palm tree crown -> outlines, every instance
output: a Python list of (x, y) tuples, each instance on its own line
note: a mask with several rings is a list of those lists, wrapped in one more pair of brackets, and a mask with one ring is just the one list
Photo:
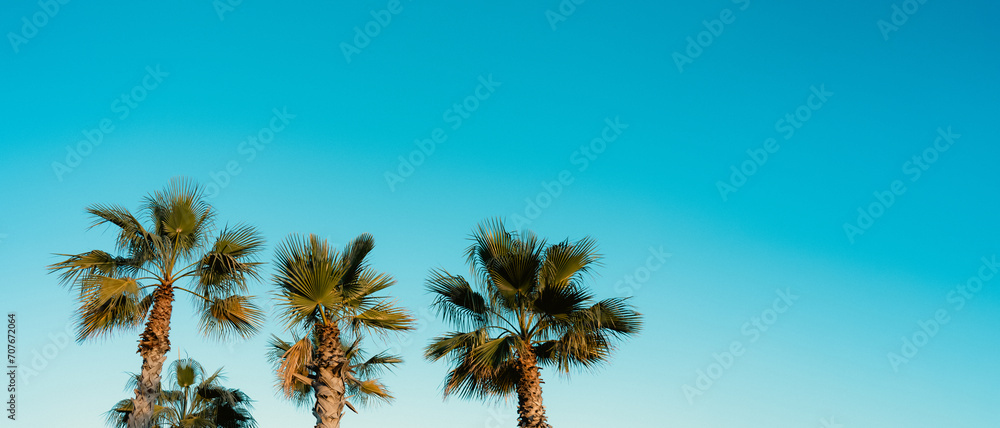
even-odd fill
[(641, 326), (641, 315), (632, 309), (625, 298), (610, 298), (595, 302), (593, 294), (584, 287), (584, 281), (599, 263), (595, 240), (585, 238), (575, 242), (566, 241), (549, 245), (529, 231), (517, 235), (507, 232), (501, 221), (490, 221), (479, 225), (472, 235), (473, 242), (466, 253), (475, 288), (464, 278), (441, 269), (432, 270), (427, 284), (434, 297), (432, 308), (456, 330), (435, 338), (426, 349), (425, 356), (434, 362), (446, 357), (452, 367), (445, 380), (445, 396), (455, 394), (467, 398), (505, 398), (517, 392), (522, 426), (546, 426), (542, 406), (538, 366), (554, 367), (564, 374), (575, 368), (592, 368), (607, 361), (619, 340), (637, 333)]
[[(303, 331), (307, 337), (292, 344), (279, 340), (275, 344), (278, 348), (287, 347), (282, 356), (271, 359), (279, 362), (278, 374), (282, 391), (288, 398), (303, 397), (307, 382), (315, 399), (313, 411), (318, 427), (337, 427), (351, 389), (356, 387), (370, 394), (355, 395), (361, 401), (367, 396), (389, 396), (377, 382), (353, 381), (367, 376), (361, 371), (352, 371), (350, 354), (364, 335), (413, 329), (413, 319), (406, 310), (397, 306), (387, 297), (377, 294), (394, 284), (392, 277), (368, 267), (367, 258), (374, 246), (372, 235), (362, 234), (350, 242), (342, 253), (329, 247), (327, 242), (313, 235), (307, 237), (290, 236), (278, 247), (276, 259), (277, 306), (289, 329)], [(387, 363), (394, 363), (393, 357), (379, 356)], [(349, 337), (352, 345), (345, 347), (342, 342)]]
[[(202, 190), (187, 180), (175, 180), (163, 191), (157, 191), (145, 198), (142, 209), (148, 220), (145, 224), (121, 206), (96, 204), (86, 210), (94, 219), (91, 227), (109, 224), (117, 228), (116, 254), (97, 249), (77, 254), (59, 254), (66, 259), (49, 267), (59, 272), (61, 282), (78, 291), (79, 308), (78, 341), (142, 326), (155, 297), (149, 288), (165, 286), (193, 294), (201, 320), (201, 330), (207, 334), (220, 336), (229, 333), (246, 336), (255, 332), (263, 322), (263, 312), (246, 296), (248, 279), (259, 279), (259, 263), (254, 259), (265, 243), (256, 229), (248, 225), (227, 226), (211, 241), (215, 213), (203, 197)], [(192, 284), (191, 290), (175, 285), (186, 279)]]
[(144, 358), (135, 400), (136, 411), (129, 423), (130, 427), (147, 428), (151, 425), (154, 403), (158, 396), (160, 371), (170, 348), (169, 331), (175, 289), (193, 295), (200, 320), (200, 330), (206, 335), (219, 337), (233, 334), (245, 337), (256, 332), (265, 319), (263, 313), (246, 294), (248, 279), (259, 279), (259, 264), (254, 257), (262, 249), (263, 240), (253, 227), (244, 224), (223, 228), (213, 239), (214, 211), (205, 200), (201, 189), (187, 180), (175, 179), (162, 191), (155, 192), (144, 198), (140, 218), (118, 205), (93, 205), (86, 210), (95, 219), (91, 227), (108, 224), (117, 229), (115, 254), (97, 249), (77, 254), (62, 254), (66, 259), (49, 267), (59, 274), (61, 282), (70, 286), (78, 295), (78, 340), (85, 340), (135, 328), (145, 324), (145, 329), (140, 336), (138, 353)]
[[(161, 389), (155, 408), (153, 422), (154, 426), (160, 428), (257, 428), (257, 423), (250, 413), (251, 399), (239, 389), (231, 389), (221, 385), (222, 368), (207, 376), (199, 362), (189, 358), (175, 360), (170, 367), (171, 389)], [(134, 410), (132, 399), (125, 399), (118, 402), (106, 415), (107, 425), (114, 428), (125, 428)], [(131, 390), (137, 385), (139, 376), (133, 375), (129, 384)]]

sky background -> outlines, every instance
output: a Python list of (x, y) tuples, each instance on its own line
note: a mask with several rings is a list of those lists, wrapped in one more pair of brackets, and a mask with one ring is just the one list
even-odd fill
[[(135, 331), (97, 342), (67, 342), (75, 300), (45, 269), (60, 254), (112, 248), (113, 233), (87, 227), (86, 205), (113, 202), (137, 211), (142, 197), (182, 175), (210, 186), (220, 224), (246, 222), (260, 227), (269, 243), (264, 258), (289, 233), (314, 233), (340, 246), (365, 231), (378, 242), (371, 261), (399, 281), (391, 292), (420, 319), (417, 332), (368, 346), (401, 352), (407, 362), (385, 378), (397, 402), (345, 416), (345, 426), (515, 427), (515, 400), (494, 404), (441, 398), (445, 367), (420, 357), (429, 338), (447, 329), (429, 313), (424, 281), (431, 267), (466, 272), (462, 253), (475, 224), (500, 215), (553, 241), (594, 237), (606, 258), (590, 286), (599, 298), (629, 295), (646, 318), (643, 334), (623, 344), (608, 365), (593, 373), (574, 373), (569, 379), (543, 369), (546, 414), (555, 427), (999, 427), (1000, 277), (973, 292), (960, 289), (999, 253), (997, 145), (999, 5), (985, 1), (894, 2), (889, 0), (832, 2), (581, 2), (529, 2), (447, 5), (404, 0), (386, 25), (370, 24), (390, 2), (243, 2), (228, 11), (209, 2), (71, 2), (55, 6), (20, 0), (4, 4), (0, 26), (10, 45), (0, 47), (0, 146), (0, 293), (5, 313), (16, 312), (19, 366), (16, 423), (4, 418), (3, 427), (103, 426), (103, 413), (126, 393), (126, 373), (139, 370)], [(174, 312), (170, 351), (195, 358), (211, 371), (223, 365), (229, 384), (256, 399), (254, 415), (262, 427), (312, 426), (311, 414), (276, 397), (264, 351), (267, 336), (283, 332), (271, 317), (264, 332), (250, 341), (220, 344), (198, 335), (189, 298), (181, 296)], [(697, 380), (736, 341), (745, 350), (704, 389)], [(949, 319), (924, 343), (919, 324), (940, 310)], [(248, 140), (273, 123), (285, 126), (251, 155)], [(905, 339), (923, 344), (906, 364), (891, 364), (888, 353), (903, 354)], [(789, 309), (772, 318), (777, 289), (798, 296)], [(367, 24), (376, 36), (348, 56), (344, 49)], [(859, 234), (848, 234), (844, 224), (858, 226), (859, 208), (879, 215)], [(438, 127), (445, 139), (422, 158), (415, 141), (430, 138)], [(924, 153), (935, 160), (916, 180), (906, 164)], [(938, 129), (961, 135), (943, 153), (934, 148)], [(884, 205), (871, 206), (898, 179), (906, 190)], [(751, 158), (770, 137), (778, 146), (760, 166)], [(78, 143), (107, 118), (99, 146)], [(657, 269), (647, 269), (651, 249), (672, 253)], [(781, 119), (798, 111), (798, 127), (789, 139)], [(762, 316), (774, 322), (758, 335), (745, 326)], [(274, 286), (262, 281), (252, 289), (266, 298)], [(273, 120), (275, 109), (288, 112), (287, 124)], [(454, 105), (470, 110), (459, 126)], [(549, 192), (560, 173), (570, 184)], [(733, 168), (753, 171), (744, 184)], [(720, 193), (720, 181), (739, 189)], [(820, 103), (813, 90), (831, 93)], [(617, 119), (621, 133), (605, 128)], [(413, 156), (413, 171), (400, 161)]]

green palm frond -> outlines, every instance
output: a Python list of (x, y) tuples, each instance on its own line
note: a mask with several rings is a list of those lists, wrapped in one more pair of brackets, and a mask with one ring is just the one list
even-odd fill
[(277, 271), (274, 280), (278, 287), (277, 304), (279, 311), (290, 327), (297, 325), (306, 326), (323, 321), (328, 315), (334, 318), (325, 322), (337, 323), (356, 332), (402, 331), (412, 328), (413, 320), (405, 310), (395, 306), (388, 300), (375, 294), (394, 284), (392, 277), (367, 267), (365, 259), (375, 245), (370, 235), (363, 234), (351, 242), (342, 254), (330, 248), (327, 242), (314, 235), (307, 238), (295, 235), (289, 236), (276, 250)]
[(97, 303), (102, 304), (112, 299), (129, 296), (134, 297), (140, 294), (140, 285), (136, 279), (128, 277), (118, 278), (99, 275), (89, 275), (81, 280), (83, 294), (93, 298)]
[(227, 227), (223, 229), (210, 250), (201, 259), (196, 268), (199, 281), (197, 291), (210, 298), (224, 297), (234, 293), (247, 293), (247, 279), (259, 280), (260, 263), (256, 261), (256, 256), (263, 248), (264, 240), (255, 228), (245, 225), (240, 225), (232, 228)]
[(190, 358), (186, 358), (176, 360), (171, 364), (168, 370), (174, 382), (174, 384), (181, 388), (186, 388), (196, 384), (200, 379), (204, 378), (205, 373), (203, 367), (196, 361)]
[(349, 329), (357, 334), (376, 335), (381, 335), (391, 332), (407, 331), (414, 329), (414, 320), (406, 309), (397, 306), (387, 300), (382, 300), (362, 312), (355, 315), (349, 319)]
[(449, 372), (445, 380), (444, 392), (446, 396), (457, 396), (464, 399), (493, 400), (500, 400), (515, 392), (518, 376), (514, 361), (508, 361), (499, 366), (488, 369), (480, 366), (475, 366), (466, 360), (461, 360)]
[(503, 398), (514, 392), (517, 381), (516, 364), (531, 360), (531, 353), (538, 365), (555, 367), (566, 374), (572, 369), (591, 369), (607, 362), (619, 341), (637, 333), (641, 329), (642, 317), (625, 299), (615, 298), (594, 302), (594, 294), (583, 284), (601, 264), (596, 241), (589, 237), (576, 241), (566, 240), (550, 245), (530, 231), (508, 232), (500, 219), (490, 219), (476, 226), (471, 237), (472, 243), (464, 253), (477, 289), (460, 277), (441, 270), (432, 270), (426, 287), (434, 296), (432, 306), (441, 318), (458, 330), (432, 339), (424, 354), (431, 361), (446, 359), (451, 367), (445, 382), (444, 394), (478, 399)]
[(128, 422), (128, 417), (134, 410), (134, 405), (131, 399), (124, 399), (116, 403), (111, 410), (105, 413), (105, 422), (109, 427), (116, 428), (127, 428)]
[[(177, 359), (168, 367), (168, 384), (162, 385), (154, 410), (153, 427), (172, 428), (204, 427), (209, 428), (257, 428), (257, 421), (251, 416), (252, 402), (249, 396), (240, 390), (226, 387), (220, 384), (223, 377), (221, 368), (208, 375), (199, 362), (190, 358)], [(120, 400), (105, 415), (107, 425), (115, 428), (126, 427), (134, 408), (132, 400)], [(126, 389), (134, 389), (137, 381), (137, 375), (131, 375)]]
[(585, 309), (591, 304), (594, 295), (583, 287), (548, 287), (540, 289), (532, 303), (531, 310), (544, 317), (541, 325), (546, 326), (551, 323), (563, 322), (568, 323), (574, 321), (573, 314)]
[(359, 362), (357, 361), (351, 363), (352, 370), (356, 377), (365, 379), (374, 378), (382, 375), (385, 371), (390, 370), (395, 366), (403, 362), (400, 356), (391, 355), (385, 352), (381, 352)]
[(609, 298), (601, 301), (594, 306), (592, 310), (597, 312), (596, 318), (601, 328), (611, 330), (617, 335), (622, 336), (635, 334), (640, 332), (643, 324), (642, 319), (642, 314), (636, 311), (634, 307), (628, 303), (629, 298)]
[(329, 248), (328, 244), (314, 235), (304, 238), (300, 236), (292, 235), (279, 245), (276, 256), (277, 272), (274, 279), (278, 287), (278, 307), (288, 323), (289, 327), (302, 323), (309, 324), (320, 320), (325, 310), (339, 307), (343, 301), (337, 285), (342, 276), (335, 261), (338, 257), (336, 253)]
[(542, 353), (536, 357), (541, 364), (554, 367), (564, 374), (568, 375), (572, 369), (594, 370), (605, 363), (615, 348), (613, 344), (609, 342), (607, 336), (596, 332), (570, 332), (558, 340), (540, 343), (536, 349), (536, 353)]
[(482, 325), (487, 321), (489, 314), (485, 298), (473, 289), (467, 281), (460, 276), (452, 275), (443, 270), (432, 270), (427, 281), (427, 289), (435, 295), (431, 306), (444, 320), (462, 329), (475, 328)]
[(368, 379), (377, 377), (390, 370), (397, 365), (402, 363), (401, 357), (389, 354), (385, 350), (369, 357), (360, 345), (362, 340), (359, 338), (350, 344), (344, 343), (343, 345), (345, 358), (349, 361), (348, 365), (353, 376), (359, 379)]
[(143, 208), (149, 215), (154, 225), (154, 234), (159, 236), (172, 248), (184, 257), (188, 257), (203, 244), (207, 233), (213, 225), (214, 213), (204, 197), (204, 190), (189, 179), (181, 178), (175, 178), (170, 181), (164, 190), (154, 192), (145, 198)]
[(395, 284), (395, 280), (389, 274), (378, 272), (372, 269), (366, 269), (357, 273), (353, 280), (347, 280), (351, 277), (344, 276), (341, 294), (344, 306), (356, 309), (363, 309), (369, 307), (380, 299), (375, 294)]
[(164, 250), (163, 243), (156, 234), (147, 230), (136, 217), (123, 207), (116, 205), (94, 204), (87, 208), (86, 212), (95, 218), (90, 229), (104, 224), (111, 224), (119, 228), (116, 243), (117, 251), (128, 254), (138, 262), (142, 263), (153, 259)]
[(349, 279), (356, 278), (366, 269), (368, 255), (371, 253), (375, 246), (373, 236), (367, 233), (363, 233), (347, 244), (344, 251), (341, 255), (338, 265), (342, 267), (343, 271), (342, 276)]
[(455, 362), (460, 361), (470, 354), (477, 347), (487, 342), (489, 336), (485, 327), (469, 332), (450, 332), (444, 335), (433, 338), (431, 342), (425, 349), (424, 357), (432, 361), (436, 361), (450, 355), (450, 361)]
[(360, 345), (361, 340), (357, 339), (350, 345), (344, 344), (345, 356), (349, 362), (346, 371), (343, 375), (348, 399), (361, 406), (367, 407), (390, 402), (394, 398), (388, 388), (376, 378), (386, 371), (391, 369), (396, 365), (402, 363), (402, 358), (384, 352), (368, 357)]
[(236, 295), (223, 298), (218, 298), (203, 302), (203, 310), (200, 311), (201, 315), (200, 330), (207, 335), (217, 337), (224, 337), (230, 335), (237, 335), (245, 338), (257, 333), (264, 323), (265, 317), (263, 310), (253, 302), (252, 296), (245, 296)]
[(489, 270), (489, 266), (492, 261), (503, 259), (512, 250), (513, 236), (506, 231), (500, 219), (492, 219), (479, 224), (470, 237), (474, 242), (466, 250), (467, 263), (470, 268), (470, 274), (477, 279), (478, 283), (483, 285), (491, 283), (491, 276)]
[(539, 278), (540, 285), (544, 288), (562, 288), (569, 287), (572, 281), (582, 279), (582, 275), (591, 272), (593, 268), (600, 265), (601, 256), (597, 251), (596, 241), (589, 237), (573, 243), (567, 240), (550, 246), (545, 250), (544, 261)]
[(613, 298), (603, 300), (585, 309), (574, 312), (566, 322), (553, 323), (551, 330), (562, 332), (557, 339), (540, 343), (536, 348), (536, 353), (541, 364), (555, 366), (564, 374), (575, 368), (593, 369), (604, 363), (616, 347), (616, 343), (639, 332), (642, 324), (641, 315), (632, 308), (624, 298)]
[[(208, 397), (210, 403), (208, 411), (206, 413), (214, 416), (214, 420), (215, 428), (256, 428), (258, 425), (256, 421), (252, 416), (250, 412), (252, 408), (252, 400), (244, 393), (237, 389), (213, 388), (198, 392)], [(225, 397), (224, 401), (213, 397)]]
[(628, 298), (609, 298), (596, 303), (585, 309), (573, 313), (570, 322), (571, 328), (599, 331), (603, 334), (608, 334), (615, 338), (623, 338), (638, 333), (642, 326), (642, 317), (628, 302)]
[(481, 367), (485, 370), (491, 370), (495, 367), (498, 367), (515, 358), (515, 352), (519, 349), (523, 349), (524, 345), (521, 342), (520, 338), (509, 334), (488, 340), (484, 343), (478, 345), (471, 349), (468, 354), (467, 362), (475, 367)]
[[(115, 294), (100, 286), (92, 285), (80, 298), (80, 307), (77, 312), (77, 340), (81, 341), (86, 339), (107, 336), (116, 333), (133, 330), (141, 326), (149, 307), (152, 302), (151, 296), (142, 295), (139, 290), (126, 288), (122, 291)], [(128, 283), (119, 279), (118, 283)]]
[(505, 231), (502, 223), (497, 220), (480, 225), (472, 238), (474, 242), (467, 251), (467, 258), (471, 261), (473, 270), (477, 273), (481, 284), (494, 288), (507, 300), (511, 300), (517, 296), (523, 296), (531, 292), (541, 265), (540, 252), (544, 249), (545, 243), (532, 233), (527, 231), (516, 237)]
[(82, 289), (83, 281), (89, 276), (98, 275), (110, 277), (135, 277), (140, 266), (135, 260), (121, 257), (117, 257), (100, 250), (94, 250), (75, 255), (69, 254), (57, 254), (66, 258), (62, 261), (49, 265), (48, 269), (59, 273), (60, 284)]
[(346, 391), (349, 400), (362, 406), (369, 407), (373, 406), (378, 403), (386, 404), (392, 401), (393, 397), (388, 389), (380, 381), (369, 379), (368, 380), (349, 382), (346, 386)]

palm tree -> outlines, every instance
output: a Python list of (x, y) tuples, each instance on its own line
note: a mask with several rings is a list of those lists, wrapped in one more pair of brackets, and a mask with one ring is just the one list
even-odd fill
[[(173, 179), (163, 191), (154, 192), (144, 199), (141, 213), (147, 217), (145, 224), (121, 206), (96, 204), (86, 210), (95, 219), (91, 227), (107, 224), (117, 227), (116, 255), (99, 249), (76, 254), (59, 254), (66, 259), (48, 267), (60, 273), (60, 281), (79, 293), (78, 330), (77, 340), (81, 341), (135, 329), (146, 323), (140, 337), (138, 351), (143, 360), (134, 399), (134, 412), (128, 423), (128, 428), (150, 428), (154, 414), (154, 405), (159, 396), (161, 370), (170, 347), (169, 332), (175, 290), (191, 293), (200, 317), (200, 331), (208, 336), (219, 337), (235, 334), (246, 337), (257, 331), (263, 322), (263, 313), (246, 294), (248, 278), (259, 279), (259, 263), (254, 259), (264, 242), (254, 227), (244, 225), (223, 228), (213, 240), (211, 236), (215, 214), (205, 200), (201, 189), (186, 179)], [(190, 288), (181, 288), (182, 281), (191, 283)]]
[[(312, 388), (311, 367), (317, 346), (316, 337), (313, 335), (301, 338), (297, 337), (291, 342), (285, 341), (276, 336), (272, 336), (268, 349), (268, 360), (275, 366), (276, 386), (283, 396), (297, 405), (307, 405), (313, 403), (314, 393)], [(377, 402), (388, 403), (394, 398), (386, 387), (375, 378), (385, 371), (402, 362), (400, 357), (382, 353), (368, 357), (359, 345), (361, 340), (357, 338), (352, 344), (342, 343), (344, 358), (348, 363), (340, 366), (341, 370), (339, 374), (344, 380), (345, 388), (345, 405), (357, 414), (356, 409), (349, 399), (360, 405), (371, 405)]]
[[(275, 282), (278, 288), (277, 297), (279, 311), (287, 323), (287, 328), (300, 330), (311, 336), (308, 340), (295, 342), (283, 359), (305, 368), (308, 373), (303, 380), (301, 369), (295, 369), (290, 366), (280, 372), (285, 391), (298, 381), (309, 381), (314, 399), (313, 412), (317, 428), (338, 428), (346, 401), (345, 373), (349, 372), (350, 361), (341, 342), (346, 336), (357, 339), (368, 333), (382, 334), (413, 329), (414, 320), (405, 309), (396, 306), (389, 298), (375, 294), (394, 284), (392, 277), (369, 268), (366, 258), (375, 246), (371, 234), (362, 234), (349, 243), (342, 253), (330, 248), (326, 241), (312, 235), (307, 237), (289, 236), (277, 250)], [(308, 353), (309, 364), (303, 362)]]
[(548, 245), (530, 231), (516, 235), (506, 231), (502, 222), (498, 220), (481, 223), (471, 236), (473, 243), (466, 252), (470, 272), (476, 285), (476, 290), (462, 276), (453, 275), (442, 269), (431, 270), (427, 284), (434, 297), (432, 308), (456, 330), (433, 339), (424, 355), (433, 362), (446, 357), (452, 366), (445, 380), (444, 396), (456, 394), (464, 398), (491, 399), (507, 398), (516, 393), (518, 400), (519, 427), (530, 428), (548, 427), (542, 400), (540, 366), (549, 366), (567, 374), (574, 368), (592, 368), (607, 361), (617, 342), (638, 332), (641, 326), (641, 317), (624, 298), (610, 298), (594, 303), (592, 294), (583, 284), (585, 278), (599, 262), (600, 256), (596, 251), (596, 242), (589, 238)]
[[(170, 367), (168, 376), (172, 381), (172, 389), (168, 390), (161, 389), (154, 410), (153, 426), (160, 428), (257, 428), (257, 423), (250, 413), (251, 401), (247, 395), (238, 389), (231, 389), (221, 385), (221, 368), (208, 376), (197, 361), (188, 358), (176, 360)], [(113, 428), (125, 428), (134, 411), (133, 399), (122, 399), (106, 415), (106, 424)], [(139, 380), (139, 376), (133, 375), (128, 387), (134, 388)]]

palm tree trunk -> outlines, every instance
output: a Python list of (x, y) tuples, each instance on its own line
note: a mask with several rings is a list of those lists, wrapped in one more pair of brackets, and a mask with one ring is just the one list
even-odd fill
[(342, 377), (344, 356), (340, 341), (340, 331), (336, 325), (317, 324), (314, 329), (319, 343), (314, 360), (316, 375), (312, 383), (316, 401), (313, 410), (316, 421), (315, 428), (339, 428), (346, 399), (344, 381)]
[(540, 372), (534, 352), (529, 346), (526, 351), (521, 353), (517, 361), (516, 366), (518, 373), (517, 391), (518, 399), (518, 428), (551, 428), (546, 420), (542, 397), (542, 393)]
[(153, 303), (150, 315), (140, 339), (138, 353), (142, 356), (143, 360), (138, 386), (135, 390), (134, 409), (128, 420), (128, 428), (151, 428), (155, 402), (160, 392), (161, 371), (170, 347), (169, 338), (170, 321), (174, 296), (172, 287), (162, 283), (153, 293)]

